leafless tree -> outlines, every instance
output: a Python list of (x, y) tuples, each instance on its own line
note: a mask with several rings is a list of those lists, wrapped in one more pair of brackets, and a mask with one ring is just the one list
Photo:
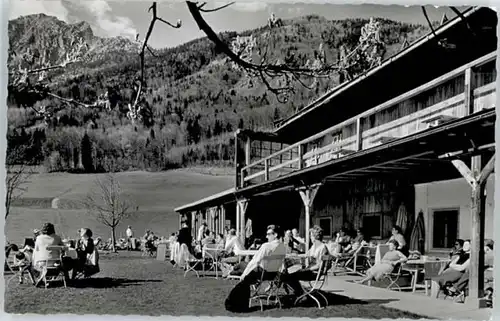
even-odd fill
[(115, 174), (110, 173), (105, 175), (103, 179), (97, 178), (95, 182), (95, 188), (86, 197), (82, 203), (89, 213), (98, 221), (111, 229), (112, 250), (116, 253), (116, 227), (125, 219), (129, 218), (135, 213), (132, 209), (136, 208), (129, 200), (129, 198), (122, 192), (121, 187), (115, 175)]
[(27, 186), (30, 182), (30, 178), (34, 171), (28, 166), (20, 162), (23, 159), (24, 149), (20, 148), (9, 149), (6, 161), (6, 180), (5, 219), (9, 216), (12, 203), (21, 197), (27, 190)]

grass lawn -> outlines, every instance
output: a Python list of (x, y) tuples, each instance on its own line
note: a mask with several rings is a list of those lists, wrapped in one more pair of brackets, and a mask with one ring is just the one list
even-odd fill
[[(95, 237), (100, 236), (104, 239), (110, 238), (110, 233), (107, 228), (94, 220), (79, 203), (93, 187), (94, 181), (101, 174), (41, 173), (32, 176), (27, 191), (11, 210), (5, 226), (5, 233), (9, 241), (17, 243), (23, 243), (25, 237), (31, 237), (33, 228), (39, 228), (45, 221), (54, 223), (58, 234), (64, 236), (75, 237), (77, 229), (87, 226), (93, 230)], [(124, 237), (126, 227), (129, 223), (140, 237), (144, 234), (145, 229), (150, 229), (157, 234), (167, 236), (179, 228), (178, 214), (173, 211), (175, 207), (192, 202), (230, 188), (234, 183), (234, 177), (230, 176), (202, 174), (188, 170), (177, 170), (172, 171), (153, 173), (145, 172), (132, 172), (116, 173), (124, 193), (139, 209), (137, 215), (118, 226), (117, 237)], [(54, 198), (59, 198), (59, 205), (57, 209), (50, 207)]]
[[(183, 271), (174, 268), (167, 262), (161, 262), (151, 258), (142, 258), (138, 252), (122, 252), (116, 255), (101, 255), (101, 272), (89, 280), (75, 283), (75, 287), (63, 288), (56, 285), (49, 289), (37, 288), (25, 284), (19, 285), (14, 279), (7, 288), (5, 296), (5, 313), (30, 313), (117, 314), (163, 315), (176, 315), (235, 316), (224, 309), (224, 301), (234, 284), (226, 280), (210, 278), (197, 278), (193, 273), (184, 278)], [(238, 316), (259, 316), (336, 317), (348, 318), (352, 317), (401, 319), (406, 318), (416, 319), (420, 316), (384, 307), (376, 302), (364, 302), (344, 297), (337, 293), (329, 294), (330, 306), (320, 310), (315, 307), (296, 307), (284, 309), (268, 308), (263, 313), (259, 310)]]

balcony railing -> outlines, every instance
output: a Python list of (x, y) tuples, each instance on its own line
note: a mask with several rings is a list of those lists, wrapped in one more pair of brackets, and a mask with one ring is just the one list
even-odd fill
[[(332, 159), (337, 159), (358, 151), (368, 149), (418, 132), (485, 109), (494, 108), (496, 100), (495, 65), (496, 51), (471, 62), (444, 75), (386, 102), (303, 140), (288, 146), (270, 155), (241, 168), (239, 187), (270, 180), (287, 173), (322, 163)], [(484, 73), (480, 69), (487, 65), (489, 69)], [(333, 135), (338, 138), (332, 140)]]

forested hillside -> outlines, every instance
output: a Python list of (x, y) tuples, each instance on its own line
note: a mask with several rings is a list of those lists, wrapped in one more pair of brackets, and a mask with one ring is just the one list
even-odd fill
[[(271, 130), (274, 121), (290, 115), (339, 83), (338, 77), (317, 81), (313, 88), (297, 87), (295, 93), (287, 103), (280, 103), (264, 87), (233, 68), (207, 38), (194, 40), (177, 47), (156, 51), (155, 56), (147, 54), (145, 75), (147, 85), (142, 119), (134, 122), (126, 117), (127, 107), (134, 97), (134, 82), (140, 70), (137, 44), (123, 38), (99, 38), (94, 36), (87, 23), (68, 25), (51, 16), (33, 15), (9, 21), (9, 39), (11, 51), (20, 54), (28, 50), (37, 51), (47, 63), (59, 63), (75, 43), (84, 43), (86, 59), (51, 75), (51, 89), (60, 96), (91, 103), (107, 91), (111, 109), (80, 107), (63, 108), (47, 122), (39, 117), (25, 97), (11, 93), (8, 100), (9, 148), (23, 146), (22, 155), (11, 161), (45, 165), (48, 171), (95, 171), (143, 169), (160, 170), (199, 163), (230, 164), (234, 153), (231, 133), (238, 128)], [(329, 21), (317, 15), (282, 21), (284, 26), (272, 28), (265, 27), (240, 33), (256, 37), (259, 49), (268, 51), (270, 59), (280, 59), (302, 65), (314, 57), (321, 43), (325, 51), (326, 60), (333, 62), (338, 58), (340, 45), (353, 49), (358, 42), (362, 27), (368, 21), (359, 19)], [(405, 39), (411, 43), (428, 31), (427, 27), (379, 19), (382, 26), (381, 37), (387, 48), (384, 59), (400, 50)], [(62, 101), (45, 99), (33, 107), (60, 105)], [(226, 33), (221, 36), (228, 44), (237, 33)], [(12, 67), (16, 58), (9, 60)]]

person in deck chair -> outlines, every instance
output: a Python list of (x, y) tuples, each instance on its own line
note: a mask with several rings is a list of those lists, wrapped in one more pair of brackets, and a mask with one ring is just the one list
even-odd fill
[(438, 298), (440, 291), (454, 283), (458, 281), (468, 269), (470, 264), (470, 241), (468, 240), (463, 243), (463, 253), (450, 263), (448, 268), (439, 275), (432, 278), (431, 283), (431, 297)]
[(361, 280), (355, 282), (361, 284), (373, 279), (377, 281), (381, 279), (386, 273), (391, 273), (398, 264), (401, 264), (407, 261), (407, 257), (397, 249), (400, 247), (398, 241), (393, 239), (388, 242), (389, 246), (389, 251), (385, 254), (380, 262), (372, 266), (366, 273), (366, 277)]
[(296, 296), (303, 294), (303, 290), (300, 284), (300, 281), (310, 281), (316, 279), (317, 275), (322, 264), (323, 256), (328, 255), (329, 252), (325, 243), (323, 243), (323, 229), (318, 226), (314, 226), (310, 231), (310, 235), (312, 244), (311, 248), (307, 251), (306, 256), (310, 258), (309, 264), (307, 267), (300, 265), (293, 265), (287, 269), (289, 274), (284, 282), (292, 288)]
[[(493, 279), (493, 262), (494, 264), (493, 247), (494, 243), (493, 240), (487, 240), (485, 243), (484, 254), (485, 258), (484, 259), (484, 277), (485, 281)], [(467, 289), (469, 282), (469, 270), (467, 269), (462, 275), (460, 279), (451, 286), (446, 289), (451, 296), (455, 296), (458, 295)]]

